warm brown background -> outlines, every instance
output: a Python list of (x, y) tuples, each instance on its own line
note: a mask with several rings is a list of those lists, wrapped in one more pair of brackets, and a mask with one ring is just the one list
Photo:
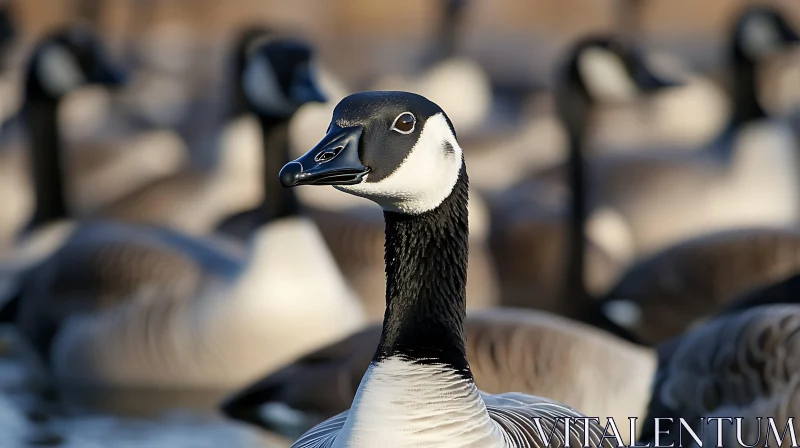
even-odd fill
[[(110, 42), (119, 44), (165, 25), (179, 25), (182, 34), (173, 33), (201, 54), (217, 54), (235, 29), (244, 24), (260, 21), (271, 23), (314, 40), (326, 65), (356, 85), (378, 73), (402, 70), (418, 56), (433, 33), (437, 18), (438, 0), (52, 0), (5, 0), (12, 3), (29, 37), (80, 15), (95, 19)], [(742, 0), (471, 0), (462, 44), (464, 51), (480, 60), (494, 76), (517, 78), (545, 77), (547, 68), (569, 40), (583, 33), (623, 28), (635, 33), (650, 47), (677, 52), (690, 64), (701, 70), (712, 68), (720, 61), (720, 47), (732, 15), (748, 1)], [(776, 0), (769, 3), (778, 5), (800, 23), (800, 0)]]

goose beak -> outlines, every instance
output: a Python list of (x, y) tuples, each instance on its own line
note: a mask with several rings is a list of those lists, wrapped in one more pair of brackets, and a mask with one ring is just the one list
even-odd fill
[(359, 158), (359, 145), (362, 128), (357, 126), (342, 128), (333, 124), (330, 130), (322, 140), (311, 150), (299, 158), (287, 164), (281, 169), (279, 176), (281, 183), (284, 187), (292, 187), (302, 185), (353, 185), (362, 182), (363, 178), (370, 170), (362, 164)]
[(641, 89), (646, 92), (654, 92), (661, 89), (684, 86), (683, 82), (677, 79), (671, 79), (663, 76), (655, 72), (645, 64), (641, 64), (635, 75), (636, 82)]

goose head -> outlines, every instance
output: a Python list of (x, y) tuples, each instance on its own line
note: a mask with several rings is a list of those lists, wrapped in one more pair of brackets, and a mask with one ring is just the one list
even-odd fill
[(592, 104), (630, 101), (636, 98), (639, 94), (651, 92), (664, 88), (678, 86), (678, 82), (663, 77), (652, 69), (640, 48), (613, 37), (591, 37), (580, 41), (573, 46), (565, 67), (565, 82), (561, 85), (566, 88), (575, 89), (585, 96)]
[(797, 57), (789, 52), (799, 47), (800, 39), (798, 33), (778, 10), (765, 5), (747, 7), (739, 16), (733, 25), (731, 43), (732, 81), (733, 125), (740, 125), (775, 114), (781, 115), (796, 106), (796, 90)]
[(313, 49), (307, 44), (299, 40), (285, 38), (279, 39), (267, 36), (253, 41), (246, 52), (246, 61), (241, 75), (244, 95), (248, 105), (256, 114), (276, 118), (290, 118), (302, 105), (312, 102), (325, 102), (326, 98), (315, 79), (313, 65)]
[(121, 86), (127, 78), (119, 66), (113, 62), (101, 42), (89, 29), (77, 26), (71, 26), (49, 35), (37, 46), (30, 61), (27, 72), (26, 93), (27, 97), (55, 101), (59, 100), (77, 88), (93, 84), (112, 86)]
[(419, 95), (405, 92), (382, 91), (356, 93), (344, 98), (335, 108), (327, 133), (317, 145), (304, 155), (284, 166), (279, 175), (283, 187), (303, 185), (332, 185), (345, 192), (372, 200), (386, 211), (416, 215), (424, 213), (437, 207), (450, 195), (461, 176), (464, 165), (462, 154), (452, 123), (439, 106)]
[(642, 51), (636, 46), (617, 38), (604, 36), (586, 38), (576, 43), (570, 51), (559, 80), (557, 94), (557, 105), (559, 114), (571, 133), (580, 133), (585, 128), (590, 109), (594, 106), (633, 102), (645, 95), (667, 88), (681, 86), (680, 82), (665, 77), (653, 70)]
[(755, 64), (767, 58), (780, 52), (784, 49), (800, 42), (800, 37), (787, 20), (778, 10), (766, 5), (754, 5), (745, 9), (734, 23), (732, 33), (732, 55), (735, 63), (742, 64)]

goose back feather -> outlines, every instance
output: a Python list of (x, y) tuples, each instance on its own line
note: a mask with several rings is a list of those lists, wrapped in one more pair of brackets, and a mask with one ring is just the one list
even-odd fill
[[(360, 305), (340, 276), (333, 260), (323, 251), (324, 241), (311, 223), (277, 221), (257, 234), (250, 254), (231, 252), (231, 248), (166, 230), (138, 229), (122, 225), (99, 224), (80, 228), (55, 255), (26, 275), (17, 322), (23, 334), (38, 348), (60, 382), (87, 386), (108, 385), (124, 387), (202, 387), (225, 389), (239, 386), (305, 352), (357, 329), (363, 321)], [(287, 262), (281, 248), (288, 244), (320, 255), (300, 265)], [(313, 272), (317, 282), (304, 280), (308, 272)]]
[[(679, 416), (694, 424), (698, 417), (744, 417), (742, 440), (750, 443), (758, 438), (765, 441), (769, 428), (765, 419), (759, 430), (755, 417), (773, 417), (780, 432), (788, 418), (795, 416), (800, 409), (800, 380), (798, 373), (800, 357), (800, 309), (797, 305), (770, 305), (747, 310), (731, 315), (721, 316), (690, 332), (674, 344), (668, 361), (660, 365), (648, 416)], [(717, 427), (710, 423), (705, 429), (695, 427), (705, 443), (716, 444)], [(723, 425), (723, 440), (736, 440), (733, 425)]]
[(689, 240), (634, 264), (603, 300), (604, 313), (613, 321), (629, 329), (648, 343), (657, 343), (678, 335), (694, 324), (720, 311), (740, 294), (782, 279), (800, 270), (800, 232), (793, 229), (760, 228), (734, 230)]

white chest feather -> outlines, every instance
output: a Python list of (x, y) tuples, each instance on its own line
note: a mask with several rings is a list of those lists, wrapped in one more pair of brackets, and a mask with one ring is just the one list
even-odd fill
[(359, 447), (467, 447), (472, 446), (481, 447), (502, 446), (502, 440), (487, 412), (485, 404), (473, 382), (465, 380), (452, 371), (437, 365), (419, 365), (400, 358), (389, 358), (371, 366), (363, 378), (346, 422), (333, 446), (354, 448)]

